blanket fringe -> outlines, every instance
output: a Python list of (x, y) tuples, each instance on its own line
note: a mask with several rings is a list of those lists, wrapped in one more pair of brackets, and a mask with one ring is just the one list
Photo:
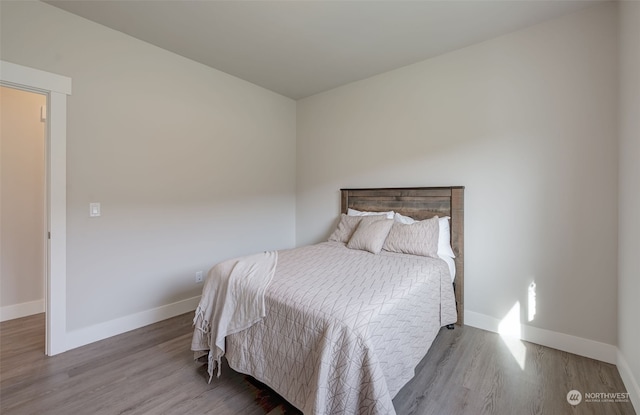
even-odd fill
[[(193, 321), (194, 328), (206, 335), (207, 343), (209, 348), (207, 361), (207, 371), (209, 375), (208, 383), (210, 384), (217, 369), (217, 377), (219, 378), (221, 374), (222, 358), (222, 353), (219, 352), (217, 346), (211, 344), (211, 337), (207, 335), (211, 332), (211, 323), (204, 318), (204, 311), (200, 305), (198, 305)], [(214, 353), (215, 350), (218, 353)]]
[[(218, 355), (216, 357), (212, 349), (211, 351), (210, 349), (208, 357), (208, 370), (209, 378), (208, 383), (210, 384), (217, 369), (216, 377), (219, 378), (221, 374), (222, 362), (222, 354), (217, 353)], [(218, 348), (213, 347), (216, 349)]]
[(204, 315), (204, 311), (199, 304), (195, 313), (192, 325), (198, 330), (206, 334), (210, 333), (211, 327), (211, 323), (205, 319)]

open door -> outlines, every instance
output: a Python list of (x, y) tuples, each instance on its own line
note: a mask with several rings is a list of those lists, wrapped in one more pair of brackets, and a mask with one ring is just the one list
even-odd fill
[(66, 351), (66, 116), (66, 96), (71, 94), (71, 79), (66, 77), (0, 60), (0, 84), (14, 88), (36, 92), (47, 96), (47, 115), (45, 166), (47, 195), (46, 196), (46, 209), (49, 237), (47, 249), (46, 285), (45, 290), (46, 324), (46, 355), (54, 355)]

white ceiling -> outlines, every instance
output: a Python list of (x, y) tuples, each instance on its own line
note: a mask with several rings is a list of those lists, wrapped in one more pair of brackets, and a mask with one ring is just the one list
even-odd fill
[(170, 1), (140, 0), (117, 1), (107, 0), (74, 0), (70, 1), (48, 0), (50, 4), (294, 99), (302, 98), (491, 38), (593, 5), (595, 1), (585, 0), (564, 1), (536, 0), (489, 1), (482, 0), (462, 1), (445, 0), (441, 1), (213, 1), (176, 0)]

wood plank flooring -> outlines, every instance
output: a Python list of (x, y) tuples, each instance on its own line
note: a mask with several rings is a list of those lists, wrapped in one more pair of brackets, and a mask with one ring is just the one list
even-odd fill
[[(192, 314), (186, 314), (52, 357), (44, 356), (44, 315), (38, 315), (0, 323), (0, 413), (4, 415), (50, 414), (55, 415), (166, 414), (195, 415), (208, 414), (225, 415), (230, 414), (257, 415), (266, 413), (254, 400), (254, 389), (241, 375), (224, 366), (220, 379), (215, 378), (208, 385), (205, 370), (195, 366), (190, 349)], [(636, 415), (630, 403), (606, 403), (584, 402), (572, 407), (566, 400), (567, 393), (573, 389), (585, 392), (626, 392), (615, 366), (526, 342), (506, 340), (495, 334), (466, 326), (440, 332), (430, 351), (417, 368), (415, 377), (395, 396), (394, 403), (398, 415), (563, 414), (609, 414)]]

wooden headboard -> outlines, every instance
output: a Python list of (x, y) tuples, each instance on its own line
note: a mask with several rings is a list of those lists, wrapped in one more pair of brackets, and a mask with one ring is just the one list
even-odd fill
[(387, 211), (391, 210), (418, 220), (422, 220), (437, 216), (450, 216), (451, 244), (455, 254), (456, 276), (454, 285), (458, 318), (457, 325), (463, 325), (464, 321), (464, 186), (453, 186), (451, 187), (382, 188), (358, 189), (341, 189), (341, 212), (346, 213), (348, 208), (366, 211)]

